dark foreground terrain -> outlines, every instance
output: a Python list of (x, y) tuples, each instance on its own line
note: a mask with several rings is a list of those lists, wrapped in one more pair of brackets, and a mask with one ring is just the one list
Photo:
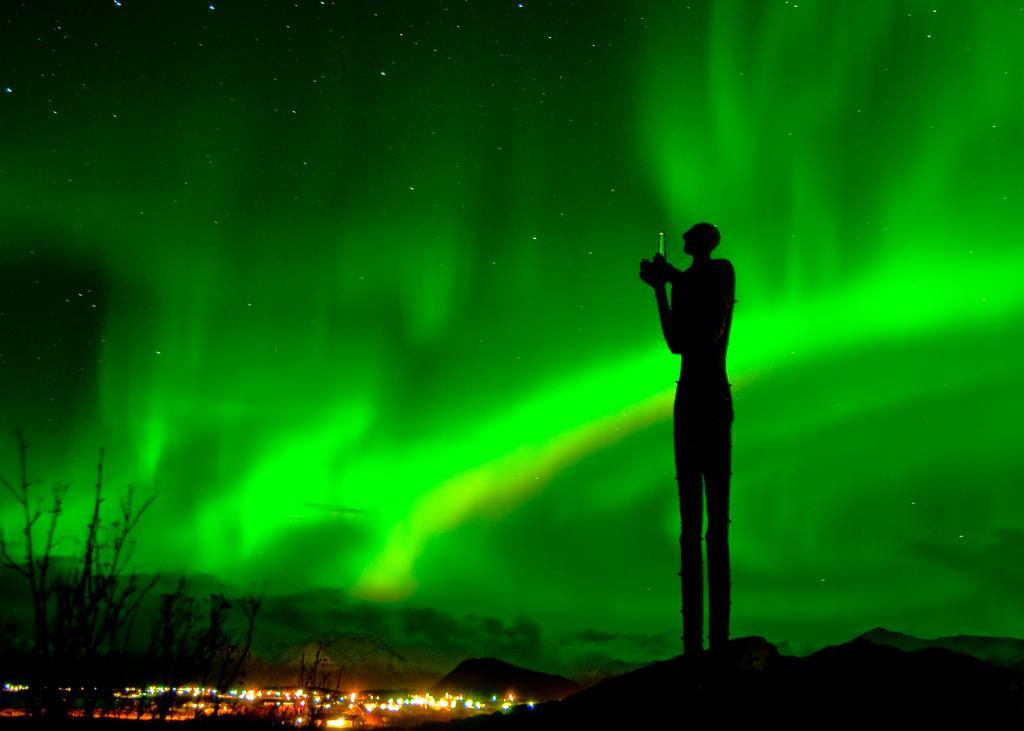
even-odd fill
[[(415, 727), (419, 729), (457, 731), (483, 729), (647, 729), (682, 728), (699, 723), (779, 724), (784, 728), (844, 728), (855, 723), (877, 728), (926, 726), (977, 728), (997, 727), (1019, 728), (1024, 720), (1024, 673), (1018, 653), (1005, 651), (1009, 640), (984, 642), (982, 649), (999, 660), (994, 662), (942, 647), (916, 648), (917, 639), (876, 629), (845, 644), (828, 647), (806, 657), (780, 656), (776, 647), (758, 636), (732, 640), (725, 658), (672, 659), (647, 665), (557, 700), (458, 721), (430, 722)], [(512, 686), (527, 671), (491, 659), (460, 664), (461, 681)], [(8, 728), (66, 727), (103, 729), (139, 727), (135, 721), (69, 719), (59, 724), (0, 718), (0, 726)], [(170, 724), (175, 728), (270, 728), (273, 724), (250, 717), (228, 717)], [(564, 679), (533, 672), (530, 679), (554, 682), (554, 690), (565, 688)], [(979, 638), (944, 638), (942, 642), (964, 644), (977, 650)]]
[(540, 704), (533, 709), (519, 707), (508, 713), (477, 717), (452, 724), (428, 724), (419, 728), (491, 729), (608, 728), (636, 729), (681, 727), (698, 722), (782, 723), (789, 727), (831, 727), (855, 722), (887, 727), (891, 724), (964, 723), (975, 728), (982, 722), (1017, 723), (1024, 721), (1024, 684), (1018, 671), (943, 648), (928, 648), (909, 652), (861, 638), (799, 658), (780, 655), (775, 647), (761, 638), (751, 637), (731, 641), (729, 656), (720, 662), (705, 657), (694, 663), (680, 657), (658, 662), (608, 680), (559, 701)]

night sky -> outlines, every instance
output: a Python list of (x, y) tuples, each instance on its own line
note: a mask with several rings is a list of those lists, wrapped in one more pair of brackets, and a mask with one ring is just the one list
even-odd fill
[[(648, 660), (680, 653), (678, 502), (673, 469), (671, 408), (679, 364), (662, 339), (653, 295), (636, 274), (666, 230), (671, 262), (687, 265), (678, 234), (700, 219), (715, 222), (738, 279), (729, 364), (735, 404), (732, 530), (735, 635), (759, 634), (798, 652), (881, 625), (916, 634), (1024, 635), (1024, 458), (1020, 450), (1024, 354), (1024, 2), (916, 1), (587, 2), (526, 0), (8, 1), (0, 9), (0, 471), (16, 477), (15, 424), (26, 430), (35, 477), (73, 483), (65, 531), (73, 533), (84, 519), (99, 446), (105, 447), (111, 496), (129, 484), (160, 495), (138, 532), (138, 566), (243, 585), (264, 581), (270, 593), (380, 613), (419, 610), (529, 636), (519, 660), (554, 669), (582, 655)], [(4, 495), (0, 518), (15, 529), (16, 506)]]

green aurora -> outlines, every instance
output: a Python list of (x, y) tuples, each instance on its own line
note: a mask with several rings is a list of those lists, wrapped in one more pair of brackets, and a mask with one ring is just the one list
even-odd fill
[[(98, 446), (106, 447), (111, 491), (133, 484), (160, 494), (140, 533), (136, 560), (145, 569), (266, 583), (272, 593), (329, 588), (348, 600), (536, 621), (548, 639), (579, 629), (654, 636), (653, 657), (679, 652), (678, 503), (673, 473), (671, 407), (679, 363), (662, 341), (653, 297), (636, 272), (666, 229), (672, 261), (685, 265), (678, 233), (699, 219), (716, 222), (737, 272), (737, 303), (729, 359), (736, 411), (732, 505), (734, 635), (760, 634), (795, 650), (843, 640), (876, 624), (921, 635), (968, 633), (1024, 636), (1024, 459), (1020, 451), (1024, 314), (1024, 10), (1019, 2), (773, 0), (760, 2), (244, 2), (70, 1), (4, 9), (0, 45), (0, 428), (22, 425), (31, 441), (32, 472), (47, 482), (72, 481), (68, 531), (85, 515)], [(0, 439), (0, 475), (16, 473), (15, 441)], [(9, 531), (18, 517), (9, 499), (0, 509)]]

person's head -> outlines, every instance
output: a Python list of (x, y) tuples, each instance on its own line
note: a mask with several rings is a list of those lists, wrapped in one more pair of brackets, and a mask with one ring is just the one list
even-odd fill
[(684, 241), (684, 252), (696, 258), (708, 257), (720, 241), (720, 234), (717, 228), (712, 223), (701, 222), (696, 224), (681, 235)]

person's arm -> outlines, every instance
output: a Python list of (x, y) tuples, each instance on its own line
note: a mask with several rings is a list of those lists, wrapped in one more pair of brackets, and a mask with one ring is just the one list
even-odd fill
[(700, 330), (700, 337), (703, 342), (714, 344), (722, 340), (727, 334), (731, 319), (734, 301), (735, 289), (735, 273), (731, 263), (726, 260), (720, 260), (719, 268), (716, 272), (717, 279), (714, 291), (714, 296), (697, 316)]
[(713, 332), (714, 341), (717, 342), (726, 337), (730, 326), (735, 298), (735, 271), (730, 262), (726, 261), (726, 265), (724, 268), (721, 307), (715, 322), (715, 328)]
[(666, 285), (663, 281), (654, 286), (662, 331), (666, 342), (671, 352), (678, 355), (681, 351), (676, 336), (673, 318), (669, 304), (666, 289)]
[(666, 283), (672, 283), (673, 287), (677, 286), (681, 272), (670, 264), (665, 261), (662, 265), (666, 276), (660, 280), (654, 287), (662, 331), (667, 345), (673, 354), (682, 354), (682, 345), (679, 330), (679, 323), (669, 304)]

